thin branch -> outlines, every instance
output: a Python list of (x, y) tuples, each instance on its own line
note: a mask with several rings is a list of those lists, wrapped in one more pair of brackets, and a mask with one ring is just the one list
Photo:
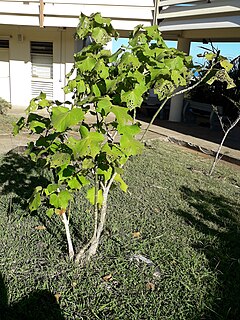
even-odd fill
[(195, 88), (196, 87), (205, 80), (210, 73), (213, 69), (213, 67), (218, 63), (214, 63), (211, 67), (200, 80), (191, 86), (176, 92), (170, 95), (166, 98), (165, 99), (160, 106), (154, 115), (152, 119), (148, 125), (140, 141), (144, 141), (143, 140), (145, 136), (149, 130), (150, 127), (153, 123), (157, 116), (164, 106), (167, 101), (172, 98), (178, 95), (184, 94), (184, 93), (189, 91)]
[(240, 114), (239, 114), (235, 121), (232, 123), (228, 129), (224, 131), (224, 135), (221, 142), (218, 147), (218, 149), (215, 156), (213, 163), (209, 172), (209, 176), (211, 176), (215, 168), (217, 163), (219, 160), (219, 158), (220, 152), (227, 136), (232, 129), (233, 128), (235, 127), (240, 120)]

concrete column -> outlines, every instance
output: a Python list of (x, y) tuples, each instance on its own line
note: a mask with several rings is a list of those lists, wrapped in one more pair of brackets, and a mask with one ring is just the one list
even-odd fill
[[(171, 100), (170, 108), (169, 121), (177, 122), (181, 122), (182, 117), (183, 99), (184, 98), (183, 94), (173, 97)], [(189, 39), (182, 38), (178, 38), (178, 42), (177, 49), (186, 53), (187, 54), (189, 54), (190, 48), (190, 43), (191, 43)], [(179, 87), (176, 91), (180, 91), (182, 88), (183, 87)]]

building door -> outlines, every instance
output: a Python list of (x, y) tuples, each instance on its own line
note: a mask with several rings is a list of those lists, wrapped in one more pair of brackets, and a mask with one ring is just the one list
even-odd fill
[(42, 92), (46, 93), (48, 99), (53, 99), (53, 44), (50, 42), (41, 42), (31, 41), (31, 52), (32, 74), (32, 79), (31, 83), (32, 97), (36, 97), (38, 95)]
[(0, 97), (10, 102), (10, 82), (9, 55), (9, 40), (0, 40)]

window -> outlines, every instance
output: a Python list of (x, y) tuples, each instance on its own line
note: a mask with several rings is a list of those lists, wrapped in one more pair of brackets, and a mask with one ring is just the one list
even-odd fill
[(0, 40), (0, 48), (9, 48), (9, 40)]
[(40, 92), (45, 92), (48, 98), (52, 99), (53, 95), (53, 42), (41, 42), (31, 41), (31, 47), (32, 79), (32, 96), (34, 97), (40, 94)]
[(31, 44), (31, 51), (32, 73), (32, 77), (34, 78), (53, 79), (53, 44), (50, 42), (36, 42), (32, 41)]

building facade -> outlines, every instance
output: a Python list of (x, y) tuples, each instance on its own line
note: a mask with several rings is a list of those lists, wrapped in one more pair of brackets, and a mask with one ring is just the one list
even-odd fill
[(69, 1), (61, 0), (40, 0), (22, 1), (16, 0), (10, 1), (6, 1), (0, 1), (0, 96), (10, 102), (14, 108), (26, 108), (31, 98), (36, 96), (42, 91), (47, 93), (48, 98), (61, 100), (65, 99), (64, 93), (62, 89), (65, 84), (65, 76), (71, 69), (73, 62), (73, 56), (75, 52), (81, 49), (81, 43), (74, 40), (74, 35), (78, 22), (78, 18), (81, 12), (87, 15), (97, 12), (101, 12), (104, 17), (110, 17), (114, 26), (120, 33), (122, 37), (126, 36), (137, 24), (152, 25), (154, 10), (154, 0), (148, 0), (140, 1), (134, 0), (89, 0), (81, 1), (73, 0)]
[[(178, 40), (178, 49), (189, 53), (190, 41), (233, 41), (240, 42), (240, 0), (110, 0), (9, 0), (0, 0), (0, 96), (11, 102), (14, 108), (25, 108), (28, 104), (30, 99), (35, 96), (41, 91), (45, 91), (49, 98), (61, 100), (65, 99), (62, 88), (65, 84), (65, 75), (71, 69), (73, 61), (73, 54), (81, 48), (81, 44), (74, 42), (74, 35), (80, 13), (88, 15), (97, 12), (101, 12), (102, 16), (111, 18), (114, 28), (118, 30), (121, 37), (127, 37), (128, 33), (138, 24), (149, 26), (153, 24), (158, 24), (165, 40)], [(171, 121), (180, 121), (181, 115), (182, 97), (178, 96), (171, 103), (170, 117)]]

